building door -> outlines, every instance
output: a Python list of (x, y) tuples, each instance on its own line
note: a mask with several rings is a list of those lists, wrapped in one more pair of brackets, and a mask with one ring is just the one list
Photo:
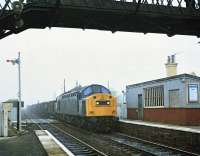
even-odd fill
[(174, 107), (178, 105), (179, 105), (179, 89), (175, 90), (169, 90), (169, 107)]
[(143, 119), (143, 107), (142, 98), (142, 94), (138, 94), (138, 119), (141, 120)]

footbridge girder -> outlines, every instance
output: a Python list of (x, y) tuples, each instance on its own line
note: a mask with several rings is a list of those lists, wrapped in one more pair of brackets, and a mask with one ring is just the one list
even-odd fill
[(158, 33), (167, 34), (169, 37), (177, 34), (182, 35), (194, 35), (198, 37), (200, 36), (200, 10), (198, 1), (188, 0), (187, 1), (181, 0), (134, 0), (130, 1), (100, 0), (27, 0), (26, 3), (17, 1), (18, 3), (11, 2), (11, 9), (1, 9), (0, 20), (0, 39), (14, 33), (18, 33), (24, 30), (32, 28), (37, 28), (42, 29), (48, 27), (63, 27), (72, 28), (91, 29), (106, 30), (114, 32), (119, 31), (133, 32), (150, 33)]

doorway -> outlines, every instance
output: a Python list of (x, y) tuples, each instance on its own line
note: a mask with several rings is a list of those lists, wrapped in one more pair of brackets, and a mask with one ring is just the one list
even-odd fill
[(177, 90), (169, 90), (169, 107), (172, 107), (173, 108), (179, 105), (179, 89), (175, 89)]
[(138, 94), (138, 120), (143, 120), (143, 105), (142, 98), (142, 94)]

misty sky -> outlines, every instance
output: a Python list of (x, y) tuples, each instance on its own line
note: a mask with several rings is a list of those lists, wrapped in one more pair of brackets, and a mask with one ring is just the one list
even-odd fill
[(99, 83), (107, 86), (107, 82), (110, 81), (110, 87), (120, 92), (124, 89), (126, 85), (164, 77), (166, 76), (164, 62), (165, 64), (168, 55), (175, 53), (180, 53), (177, 55), (178, 69), (178, 74), (195, 72), (198, 75), (200, 75), (200, 44), (197, 44), (199, 38), (188, 36), (175, 36), (170, 38), (165, 35), (157, 34), (150, 34), (119, 32), (113, 33), (106, 31), (71, 29), (52, 28), (43, 30), (33, 29), (27, 30), (19, 34), (10, 36), (0, 40), (0, 69), (1, 73), (0, 80), (0, 102), (5, 100), (17, 97), (18, 86), (17, 75), (17, 67), (6, 62), (6, 59), (12, 59), (17, 57), (17, 52), (20, 51), (22, 56), (22, 98), (26, 104), (36, 103), (38, 101), (45, 101), (53, 99), (63, 91), (63, 79), (66, 78), (66, 85), (67, 89), (74, 87), (77, 81), (82, 85), (86, 85), (94, 83)]

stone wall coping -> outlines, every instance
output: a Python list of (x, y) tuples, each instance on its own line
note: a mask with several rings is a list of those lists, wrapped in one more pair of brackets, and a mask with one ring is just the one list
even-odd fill
[(196, 133), (200, 134), (200, 126), (196, 126), (196, 127), (195, 129), (193, 125), (193, 127), (181, 126), (175, 125), (171, 125), (159, 123), (154, 123), (145, 121), (135, 120), (120, 120), (120, 122), (122, 122), (132, 124), (147, 126), (159, 128), (174, 130), (178, 131), (182, 131), (187, 132)]

